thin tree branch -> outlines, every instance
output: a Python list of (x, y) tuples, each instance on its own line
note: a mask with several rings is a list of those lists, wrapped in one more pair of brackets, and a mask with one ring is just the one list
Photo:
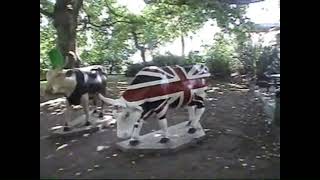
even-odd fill
[(49, 12), (41, 8), (40, 9), (40, 13), (46, 16), (46, 17), (53, 18), (54, 16), (55, 15), (51, 12)]
[(105, 3), (107, 8), (108, 8), (109, 12), (114, 15), (119, 17), (123, 17), (123, 16), (115, 12), (108, 3)]
[(138, 35), (137, 34), (133, 28), (131, 32), (132, 33), (134, 42), (136, 48), (140, 50), (144, 50), (145, 48), (144, 47), (139, 45)]
[[(135, 22), (123, 20), (118, 20), (111, 22), (105, 22), (101, 24), (97, 24), (92, 22), (91, 19), (90, 14), (89, 16), (85, 8), (83, 7), (82, 6), (83, 11), (86, 15), (86, 19), (81, 22), (84, 22), (83, 28), (82, 28), (78, 31), (83, 31), (87, 28), (90, 28), (94, 29), (97, 28), (102, 28), (106, 27), (106, 28), (114, 26), (117, 23), (126, 23), (130, 24), (135, 23)], [(92, 27), (94, 27), (96, 28), (92, 28)], [(87, 25), (91, 25), (89, 26)], [(98, 30), (100, 29), (96, 29)], [(105, 30), (104, 32), (106, 32)], [(90, 26), (91, 26), (93, 26), (91, 27)]]

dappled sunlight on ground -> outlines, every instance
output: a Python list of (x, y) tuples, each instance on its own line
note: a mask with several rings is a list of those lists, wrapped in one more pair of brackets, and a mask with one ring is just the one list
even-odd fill
[[(246, 85), (226, 82), (218, 82), (211, 80), (207, 91), (206, 110), (202, 118), (201, 123), (208, 137), (201, 143), (196, 146), (180, 151), (174, 155), (146, 154), (129, 154), (123, 153), (116, 149), (114, 144), (120, 140), (116, 137), (116, 130), (114, 126), (102, 129), (95, 133), (88, 133), (78, 137), (51, 139), (40, 138), (40, 153), (41, 177), (72, 178), (176, 178), (274, 178), (280, 178), (280, 140), (279, 129), (269, 125), (266, 121), (266, 116), (263, 110), (261, 101)], [(40, 105), (40, 137), (47, 136), (50, 128), (61, 125), (62, 115), (50, 114), (66, 107), (61, 99)], [(108, 96), (114, 98), (119, 97), (121, 91), (125, 89), (128, 81), (121, 78), (110, 77), (108, 84)], [(187, 111), (182, 109), (168, 111), (168, 126), (187, 120)], [(142, 134), (159, 130), (155, 117), (151, 117), (142, 128)], [(113, 118), (111, 106), (106, 106), (105, 111), (105, 117)], [(80, 116), (84, 112), (80, 110), (74, 112), (74, 117)]]

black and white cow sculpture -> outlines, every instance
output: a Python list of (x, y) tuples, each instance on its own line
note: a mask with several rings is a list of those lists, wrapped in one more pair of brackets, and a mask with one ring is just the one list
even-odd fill
[[(65, 115), (65, 124), (64, 131), (70, 130), (68, 123), (71, 119), (71, 105), (80, 105), (83, 107), (86, 117), (86, 126), (90, 125), (89, 118), (90, 118), (89, 111), (89, 99), (93, 97), (94, 105), (96, 105), (98, 97), (97, 98), (98, 93), (105, 95), (106, 93), (106, 84), (107, 76), (106, 71), (104, 67), (99, 65), (95, 65), (97, 66), (92, 66), (80, 68), (72, 69), (60, 69), (50, 70), (47, 74), (47, 79), (46, 94), (61, 94), (65, 96), (67, 100), (66, 104), (67, 108)], [(101, 100), (101, 112), (99, 113), (99, 117), (103, 117), (103, 110), (104, 104)]]
[(120, 98), (115, 100), (105, 97), (99, 93), (99, 97), (106, 103), (116, 106), (120, 112), (116, 113), (117, 125), (117, 136), (120, 138), (130, 138), (130, 145), (137, 145), (139, 142), (139, 134), (144, 120), (146, 120), (151, 114), (155, 113), (158, 119), (159, 125), (163, 133), (160, 143), (165, 143), (169, 141), (167, 129), (167, 120), (166, 115), (168, 108), (176, 108), (187, 107), (189, 115), (189, 119), (188, 126), (190, 126), (188, 133), (193, 134), (201, 127), (199, 121), (205, 109), (204, 105), (205, 91), (207, 87), (205, 80), (205, 78), (210, 76), (209, 69), (203, 65), (196, 64), (196, 65), (183, 67), (179, 66), (174, 66), (158, 67), (152, 66), (146, 67), (139, 71), (130, 85)]

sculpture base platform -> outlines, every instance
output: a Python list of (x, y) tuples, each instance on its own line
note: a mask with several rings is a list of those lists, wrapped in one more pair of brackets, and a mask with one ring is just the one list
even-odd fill
[(128, 140), (123, 141), (116, 144), (117, 147), (124, 152), (141, 153), (170, 153), (175, 152), (197, 143), (205, 137), (205, 133), (201, 125), (194, 134), (190, 134), (186, 131), (188, 131), (190, 126), (186, 126), (188, 122), (183, 122), (178, 124), (177, 124), (168, 128), (169, 136), (170, 140), (166, 143), (162, 144), (159, 142), (161, 138), (161, 130), (157, 131), (144, 135), (140, 137), (140, 143), (134, 147), (130, 145)]
[(69, 122), (69, 127), (70, 125), (71, 129), (70, 131), (63, 131), (63, 126), (60, 126), (51, 128), (51, 133), (50, 137), (59, 137), (64, 136), (62, 137), (71, 136), (77, 136), (88, 133), (93, 133), (99, 130), (100, 128), (103, 124), (108, 125), (110, 125), (111, 120), (112, 122), (112, 117), (110, 116), (105, 115), (103, 118), (100, 118), (96, 115), (98, 114), (93, 114), (93, 111), (90, 112), (91, 116), (90, 119), (91, 125), (89, 126), (84, 126), (85, 122), (85, 116), (84, 114), (73, 120), (74, 121)]

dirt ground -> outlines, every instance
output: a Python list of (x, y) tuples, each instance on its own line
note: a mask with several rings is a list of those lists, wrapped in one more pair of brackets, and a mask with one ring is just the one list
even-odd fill
[[(118, 141), (114, 126), (85, 136), (68, 138), (47, 139), (51, 127), (62, 124), (64, 103), (40, 106), (40, 178), (98, 178), (113, 179), (120, 178), (124, 179), (139, 178), (149, 179), (164, 178), (186, 178), (190, 179), (203, 178), (273, 178), (280, 179), (280, 129), (268, 124), (261, 103), (252, 91), (239, 86), (235, 87), (226, 82), (215, 82), (211, 81), (206, 104), (206, 111), (201, 119), (202, 125), (207, 131), (206, 139), (198, 144), (172, 154), (127, 154), (118, 150), (114, 145)], [(114, 77), (109, 80), (108, 88), (111, 98), (118, 95), (120, 90), (125, 89), (127, 79)], [(188, 116), (185, 109), (169, 111), (168, 120), (169, 126), (187, 120)], [(156, 121), (152, 116), (144, 126), (142, 130), (142, 134), (158, 129)], [(105, 150), (98, 152), (96, 146), (107, 146)], [(83, 114), (81, 110), (74, 113), (74, 117)], [(41, 96), (39, 104), (49, 98)], [(106, 108), (107, 113), (111, 108)]]

